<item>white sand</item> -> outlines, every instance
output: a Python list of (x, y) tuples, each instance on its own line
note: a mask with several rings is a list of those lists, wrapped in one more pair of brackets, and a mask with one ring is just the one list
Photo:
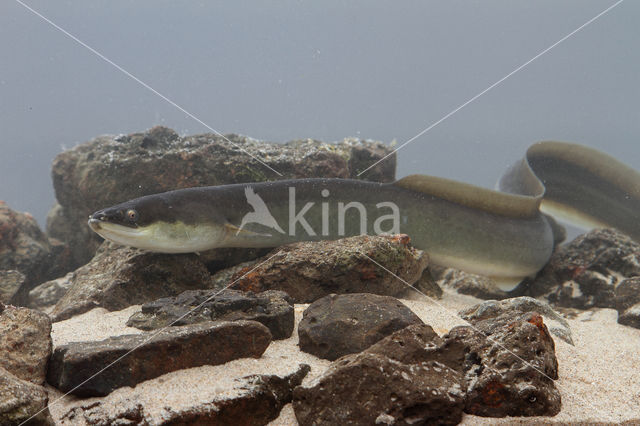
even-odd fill
[[(462, 425), (484, 424), (578, 424), (588, 422), (627, 422), (640, 424), (640, 330), (616, 324), (616, 311), (605, 309), (586, 313), (570, 321), (575, 347), (555, 337), (557, 355), (560, 368), (560, 379), (555, 382), (562, 396), (562, 411), (556, 417), (514, 418), (498, 419), (465, 415)], [(296, 370), (300, 363), (311, 364), (312, 370), (305, 379), (306, 384), (325, 370), (330, 363), (299, 351), (297, 344), (297, 330), (288, 340), (274, 341), (260, 359), (241, 359), (219, 366), (207, 366), (173, 372), (140, 384), (134, 388), (120, 388), (102, 400), (109, 411), (138, 403), (142, 404), (152, 424), (161, 420), (170, 411), (176, 411), (239, 395), (242, 391), (236, 378), (252, 374), (274, 374), (283, 376)], [(111, 335), (135, 333), (140, 330), (124, 327), (124, 323), (138, 307), (132, 307), (123, 311), (110, 313), (97, 309), (83, 315), (53, 325), (54, 346), (71, 341), (103, 339)], [(442, 335), (455, 325), (465, 324), (456, 315), (456, 311), (482, 301), (445, 290), (444, 298), (436, 302), (421, 300), (407, 300), (403, 302)], [(101, 398), (79, 400), (69, 397), (56, 401), (60, 394), (51, 389), (50, 409), (58, 424), (81, 424), (78, 420), (62, 422), (59, 418), (74, 406), (86, 406)], [(290, 403), (270, 425), (297, 425)], [(298, 322), (306, 305), (296, 305), (296, 318)]]

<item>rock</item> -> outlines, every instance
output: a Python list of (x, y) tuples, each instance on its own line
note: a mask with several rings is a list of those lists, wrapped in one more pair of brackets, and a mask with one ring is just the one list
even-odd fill
[(304, 312), (303, 317), (298, 326), (299, 347), (303, 351), (328, 360), (334, 360), (344, 355), (360, 352), (385, 337), (411, 324), (422, 324), (420, 318), (398, 300), (393, 297), (364, 293), (340, 295), (332, 294), (319, 299), (311, 304)]
[(619, 315), (618, 319), (618, 323), (632, 327), (636, 328), (640, 328), (640, 302), (627, 309)]
[(25, 278), (19, 289), (13, 291), (13, 296), (8, 302), (15, 305), (25, 305), (27, 301), (28, 291), (36, 285), (49, 278), (48, 272), (52, 262), (51, 249), (49, 242), (33, 217), (28, 213), (19, 213), (9, 208), (4, 202), (0, 201), (0, 270), (16, 270), (24, 274)]
[(161, 297), (174, 296), (186, 290), (207, 288), (211, 275), (196, 254), (183, 254), (177, 255), (146, 252), (141, 250), (106, 243), (91, 262), (75, 271), (71, 278), (72, 283), (69, 289), (56, 305), (51, 314), (55, 321), (63, 320), (98, 307), (113, 311), (122, 309), (129, 306), (149, 302)]
[(555, 415), (560, 409), (560, 395), (552, 383), (557, 377), (558, 365), (555, 356), (554, 344), (541, 317), (536, 313), (514, 314), (511, 318), (507, 315), (479, 320), (475, 329), (467, 326), (456, 327), (440, 339), (429, 325), (411, 325), (381, 340), (362, 352), (383, 355), (407, 365), (414, 365), (426, 362), (439, 362), (458, 372), (463, 379), (461, 388), (465, 395), (466, 413), (492, 417), (548, 415)]
[(232, 276), (234, 272), (242, 268), (240, 265), (246, 266), (254, 264), (255, 260), (268, 254), (273, 248), (223, 248), (221, 249), (214, 249), (200, 253), (200, 260), (206, 265), (208, 269), (213, 275), (211, 288), (217, 288), (221, 289), (228, 284), (228, 279)]
[[(290, 374), (283, 376), (268, 374), (252, 375), (234, 379), (232, 385), (216, 391), (209, 391), (207, 395), (197, 395), (195, 399), (187, 398), (189, 403), (175, 404), (167, 403), (163, 406), (157, 403), (153, 397), (140, 391), (139, 386), (126, 392), (115, 392), (104, 398), (94, 399), (78, 404), (63, 414), (59, 420), (62, 425), (90, 424), (105, 425), (117, 424), (168, 425), (263, 425), (276, 418), (284, 405), (291, 401), (293, 388), (299, 384), (309, 371), (309, 365), (301, 364)], [(171, 383), (172, 379), (166, 376), (161, 376)], [(166, 387), (164, 382), (160, 387)]]
[(427, 256), (421, 251), (411, 248), (407, 235), (393, 236), (358, 236), (332, 241), (304, 242), (290, 244), (276, 249), (268, 255), (256, 261), (257, 266), (251, 266), (239, 271), (231, 278), (236, 281), (232, 288), (247, 291), (259, 292), (272, 289), (286, 291), (296, 303), (309, 303), (329, 294), (360, 293), (370, 293), (393, 296), (403, 293), (407, 286), (405, 282), (411, 285), (419, 279), (428, 261)]
[(205, 365), (217, 365), (242, 357), (260, 357), (271, 341), (271, 335), (268, 329), (261, 324), (253, 321), (235, 321), (233, 322), (210, 322), (178, 327), (171, 327), (148, 334), (118, 336), (95, 342), (78, 342), (57, 347), (53, 353), (48, 371), (47, 381), (60, 390), (80, 396), (103, 396), (120, 387), (134, 385), (172, 371)]
[(438, 299), (442, 298), (443, 292), (442, 288), (439, 286), (433, 277), (430, 268), (426, 268), (423, 272), (421, 276), (413, 285), (414, 290), (408, 288), (407, 294), (408, 298), (412, 298), (415, 299), (417, 292), (418, 299), (423, 296), (426, 296), (434, 299)]
[(443, 339), (436, 334), (432, 327), (426, 324), (412, 324), (388, 336), (366, 349), (366, 353), (373, 353), (386, 356), (404, 364), (419, 364), (426, 361), (437, 361), (461, 373), (463, 372), (463, 363), (468, 347), (465, 342), (455, 339)]
[(464, 394), (461, 387), (461, 377), (459, 373), (436, 361), (429, 361), (416, 364), (404, 364), (379, 354), (365, 352), (346, 356), (334, 362), (326, 372), (307, 386), (299, 386), (294, 389), (293, 402), (296, 417), (300, 425), (339, 424), (371, 425), (376, 424), (431, 424), (454, 425), (461, 421), (464, 402)]
[(466, 272), (453, 268), (445, 268), (434, 265), (430, 265), (428, 268), (439, 286), (452, 288), (459, 293), (473, 296), (482, 299), (502, 299), (511, 297), (509, 293), (500, 289), (497, 285), (491, 278)]
[(558, 364), (555, 355), (555, 346), (541, 316), (536, 313), (526, 313), (514, 318), (498, 317), (480, 321), (474, 325), (475, 329), (464, 326), (456, 327), (443, 337), (444, 341), (457, 340), (468, 347), (463, 366), (466, 393), (465, 413), (491, 417), (518, 416), (552, 416), (558, 413), (561, 407), (561, 398), (552, 381), (558, 378)]
[(277, 418), (283, 406), (292, 400), (293, 389), (300, 384), (311, 368), (303, 363), (296, 372), (284, 377), (280, 377), (272, 375), (258, 375), (248, 376), (238, 380), (238, 387), (243, 391), (236, 397), (199, 406), (185, 412), (173, 412), (167, 416), (167, 424), (199, 424), (222, 425), (264, 425)]
[(554, 415), (559, 412), (561, 405), (560, 395), (552, 383), (558, 376), (553, 342), (540, 314), (528, 312), (509, 318), (503, 316), (481, 320), (474, 327), (464, 326), (455, 327), (440, 339), (429, 325), (413, 324), (386, 337), (358, 354), (347, 355), (333, 362), (328, 370), (312, 382), (294, 389), (293, 407), (300, 424), (449, 424), (460, 422), (462, 410), (470, 414), (493, 417)]
[(28, 381), (39, 385), (44, 383), (47, 363), (52, 351), (51, 328), (51, 321), (46, 314), (31, 309), (6, 306), (0, 313), (0, 366), (10, 372), (19, 379)]
[(54, 424), (47, 407), (48, 401), (48, 397), (47, 393), (43, 387), (18, 378), (0, 366), (0, 425), (7, 426), (18, 426), (28, 421), (27, 425), (34, 426), (53, 426)]
[(548, 303), (529, 297), (523, 296), (500, 301), (490, 300), (460, 311), (459, 314), (463, 319), (473, 324), (492, 318), (503, 316), (507, 318), (514, 318), (526, 312), (537, 312), (543, 317), (544, 321), (550, 332), (573, 346), (572, 334), (569, 323), (559, 314), (554, 311)]
[(636, 328), (640, 328), (640, 277), (633, 277), (621, 281), (615, 288), (615, 306), (618, 313), (618, 323)]
[[(221, 290), (226, 288), (237, 279), (257, 266), (257, 262), (255, 260), (251, 260), (227, 267), (216, 272), (211, 276), (210, 289)], [(237, 275), (237, 278), (233, 278)]]
[(8, 303), (13, 300), (20, 287), (24, 284), (26, 279), (25, 275), (20, 272), (16, 270), (0, 270), (0, 303)]
[(529, 295), (535, 297), (544, 297), (553, 305), (583, 309), (594, 307), (615, 308), (615, 287), (624, 279), (640, 275), (640, 245), (628, 237), (612, 229), (601, 229), (592, 231), (578, 237), (570, 243), (559, 248), (552, 256), (548, 264), (528, 286)]
[(37, 286), (29, 292), (29, 298), (28, 307), (46, 312), (50, 312), (58, 302), (66, 293), (72, 285), (76, 275), (72, 272), (60, 278), (45, 282)]
[[(99, 238), (85, 225), (88, 215), (99, 209), (140, 196), (188, 187), (307, 177), (330, 177), (357, 178), (358, 172), (393, 151), (382, 143), (348, 139), (334, 145), (308, 139), (284, 144), (261, 142), (248, 137), (230, 134), (225, 137), (209, 134), (182, 137), (169, 128), (155, 127), (145, 132), (116, 136), (101, 136), (58, 155), (53, 162), (52, 173), (54, 188), (60, 206), (49, 215), (47, 233), (71, 246), (75, 267), (79, 266), (89, 261), (99, 243)], [(366, 173), (366, 179), (384, 182), (393, 181), (395, 172), (395, 153)], [(281, 176), (268, 168), (277, 169)], [(260, 163), (255, 158), (265, 162), (267, 166)]]
[(291, 336), (294, 326), (294, 309), (291, 299), (286, 293), (279, 291), (268, 291), (258, 294), (246, 293), (235, 290), (192, 290), (181, 293), (179, 296), (160, 299), (142, 305), (141, 310), (130, 317), (127, 326), (134, 327), (144, 330), (151, 330), (171, 325), (177, 326), (208, 321), (222, 320), (226, 321), (245, 320), (257, 321), (269, 328), (274, 340), (284, 339)]

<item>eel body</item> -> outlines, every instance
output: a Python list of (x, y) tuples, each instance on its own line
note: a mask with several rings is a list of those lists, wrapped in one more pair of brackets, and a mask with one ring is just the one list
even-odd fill
[(273, 247), (296, 241), (331, 239), (363, 234), (404, 233), (409, 235), (414, 246), (427, 252), (432, 263), (492, 277), (500, 281), (518, 283), (523, 277), (533, 275), (546, 264), (555, 246), (562, 238), (562, 230), (547, 213), (589, 228), (614, 227), (639, 241), (640, 173), (605, 154), (579, 145), (557, 142), (541, 142), (531, 146), (523, 160), (513, 165), (500, 180), (495, 191), (433, 176), (411, 175), (389, 184), (345, 179), (302, 179), (182, 189), (138, 198), (97, 212), (90, 216), (89, 226), (107, 240), (152, 251), (174, 253), (197, 252), (220, 247)]

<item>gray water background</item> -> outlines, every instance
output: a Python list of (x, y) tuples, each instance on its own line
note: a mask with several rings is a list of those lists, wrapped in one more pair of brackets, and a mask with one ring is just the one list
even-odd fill
[[(350, 136), (403, 143), (613, 4), (610, 0), (538, 1), (277, 1), (271, 2), (121, 1), (25, 1), (29, 5), (222, 133), (235, 132), (274, 142), (308, 137), (332, 142)], [(601, 149), (640, 170), (640, 1), (627, 0), (398, 152), (398, 177), (414, 173), (437, 175), (491, 187), (507, 166), (521, 157), (532, 142), (549, 139), (571, 141)], [(57, 153), (101, 134), (131, 133), (162, 124), (184, 134), (209, 132), (205, 128), (12, 0), (0, 1), (0, 197), (14, 209), (31, 212), (41, 224), (55, 199), (50, 177), (50, 164)]]

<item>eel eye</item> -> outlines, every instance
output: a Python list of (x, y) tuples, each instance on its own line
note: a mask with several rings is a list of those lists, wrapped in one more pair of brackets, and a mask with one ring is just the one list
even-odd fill
[(131, 209), (126, 212), (126, 214), (127, 218), (131, 221), (133, 222), (137, 221), (138, 217), (138, 214), (136, 210), (132, 209)]

